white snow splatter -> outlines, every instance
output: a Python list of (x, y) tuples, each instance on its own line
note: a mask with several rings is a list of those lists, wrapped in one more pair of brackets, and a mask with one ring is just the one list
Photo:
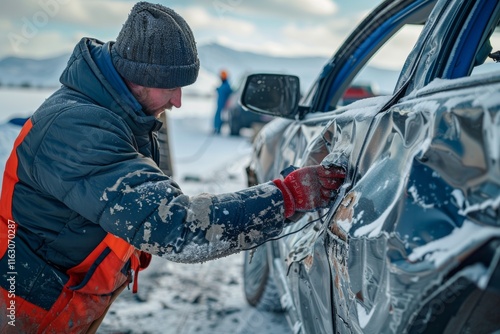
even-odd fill
[(370, 321), (372, 317), (375, 310), (375, 307), (372, 307), (369, 313), (367, 313), (364, 307), (358, 302), (356, 304), (357, 307), (358, 319), (361, 328), (365, 328), (366, 326)]
[(465, 253), (471, 245), (478, 244), (491, 238), (500, 236), (500, 231), (498, 228), (483, 226), (480, 228), (475, 224), (469, 220), (465, 220), (462, 226), (456, 228), (448, 235), (442, 238), (432, 241), (425, 245), (415, 248), (412, 253), (408, 256), (409, 261), (415, 262), (420, 261), (427, 261), (433, 263), (436, 267), (440, 267), (446, 261), (453, 258), (457, 255)]
[(479, 203), (470, 204), (466, 199), (463, 193), (460, 189), (454, 189), (451, 194), (455, 200), (459, 209), (458, 213), (464, 216), (472, 212), (485, 210), (487, 208), (497, 209), (500, 205), (500, 196), (493, 198), (488, 199), (483, 201)]
[[(133, 171), (135, 172), (131, 172), (124, 176), (119, 178), (115, 183), (113, 186), (106, 188), (100, 200), (103, 201), (108, 201), (108, 196), (106, 195), (110, 192), (115, 192), (119, 189), (117, 188), (122, 185), (124, 180), (137, 176), (140, 177), (142, 173), (142, 171)], [(133, 191), (128, 184), (125, 184), (125, 189), (121, 190), (124, 194)]]
[(143, 240), (148, 243), (151, 236), (151, 228), (152, 226), (150, 222), (145, 222), (144, 225), (144, 233)]
[(124, 207), (119, 205), (120, 204), (115, 204), (115, 206), (111, 208), (110, 209), (110, 214), (113, 215), (115, 211), (119, 212), (124, 210)]
[(414, 202), (420, 206), (425, 209), (429, 209), (434, 207), (434, 204), (432, 203), (429, 204), (425, 203), (423, 199), (419, 197), (418, 191), (416, 187), (415, 186), (411, 186), (408, 190), (408, 192), (412, 195)]

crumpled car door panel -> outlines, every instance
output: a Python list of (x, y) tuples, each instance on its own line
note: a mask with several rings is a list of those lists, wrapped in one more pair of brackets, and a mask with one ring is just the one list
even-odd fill
[(480, 86), (478, 77), (463, 79), (463, 89), (453, 83), (453, 90), (449, 92), (445, 84), (430, 94), (424, 92), (416, 94), (376, 117), (357, 166), (354, 184), (336, 212), (328, 229), (328, 252), (334, 280), (334, 301), (337, 315), (336, 326), (345, 327), (347, 322), (357, 327), (343, 329), (368, 332), (404, 332), (409, 322), (423, 330), (432, 325), (431, 315), (443, 324), (441, 329), (446, 329), (450, 315), (445, 309), (453, 303), (442, 299), (439, 312), (425, 305), (448, 287), (458, 295), (456, 288), (457, 277), (465, 277), (470, 284), (478, 286), (486, 285), (498, 264), (499, 249), (494, 250), (489, 262), (483, 257), (482, 262), (459, 266), (461, 257), (475, 252), (495, 238), (500, 239), (499, 207), (500, 203), (500, 168), (498, 168), (500, 123), (499, 104), (483, 103), (481, 101), (497, 101), (500, 94), (500, 74), (497, 83)]
[[(306, 333), (327, 332), (332, 331), (333, 325), (331, 271), (326, 254), (325, 237), (326, 222), (317, 221), (304, 229), (304, 225), (313, 220), (318, 220), (318, 213), (307, 213), (299, 223), (290, 225), (285, 229), (284, 234), (295, 233), (280, 240), (279, 245), (279, 253), (283, 258), (274, 264), (283, 266), (281, 270), (287, 273), (288, 286), (292, 287), (293, 304), (301, 314), (300, 319), (316, 319), (303, 324)], [(304, 166), (322, 163), (333, 163), (344, 166), (350, 175), (355, 174), (352, 166), (356, 165), (364, 141), (358, 139), (363, 138), (369, 132), (373, 119), (380, 107), (386, 103), (387, 98), (377, 97), (364, 102), (362, 107), (344, 113), (342, 109), (319, 117), (311, 117), (301, 122), (297, 122), (289, 126), (284, 135), (288, 139), (283, 141), (280, 151), (280, 155), (275, 158), (279, 161), (278, 168), (282, 169), (291, 164), (298, 166)], [(323, 210), (320, 214), (326, 219), (330, 219), (335, 209)]]

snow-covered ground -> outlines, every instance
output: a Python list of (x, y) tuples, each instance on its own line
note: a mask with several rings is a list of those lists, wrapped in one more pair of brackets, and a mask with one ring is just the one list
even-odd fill
[[(139, 291), (137, 295), (125, 290), (112, 306), (98, 333), (173, 333), (177, 334), (198, 333), (249, 333), (270, 334), (291, 333), (283, 315), (258, 311), (246, 303), (242, 286), (242, 275), (243, 257), (241, 253), (221, 259), (200, 264), (181, 264), (170, 262), (160, 258), (154, 258), (149, 268), (139, 274)], [(184, 96), (182, 107), (168, 112), (168, 124), (174, 166), (174, 178), (186, 194), (193, 195), (203, 192), (220, 193), (235, 191), (246, 186), (244, 171), (251, 149), (251, 131), (244, 132), (242, 137), (230, 137), (226, 128), (221, 136), (210, 135), (212, 113), (215, 107), (212, 99)], [(9, 153), (19, 127), (5, 123), (10, 117), (26, 116), (33, 112), (44, 99), (50, 95), (51, 91), (41, 90), (0, 89), (0, 171), (2, 175), (5, 161)]]

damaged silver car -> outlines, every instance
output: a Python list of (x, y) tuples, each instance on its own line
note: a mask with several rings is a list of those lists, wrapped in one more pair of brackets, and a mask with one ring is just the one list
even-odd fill
[[(304, 215), (298, 222), (287, 227), (282, 238), (247, 253), (244, 270), (245, 294), (250, 304), (265, 310), (285, 311), (293, 333), (490, 333), (500, 330), (500, 118), (500, 45), (499, 29), (500, 7), (498, 0), (400, 0), (383, 2), (357, 27), (326, 65), (307, 95), (300, 99), (299, 78), (290, 75), (260, 74), (249, 76), (240, 102), (246, 109), (279, 117), (265, 126), (255, 140), (252, 162), (248, 168), (249, 185), (274, 179), (288, 165), (303, 166), (324, 163), (342, 164), (349, 175), (332, 208)], [(378, 50), (388, 43), (391, 37), (406, 26), (417, 24), (421, 31), (400, 72), (391, 93), (342, 106), (342, 94)]]

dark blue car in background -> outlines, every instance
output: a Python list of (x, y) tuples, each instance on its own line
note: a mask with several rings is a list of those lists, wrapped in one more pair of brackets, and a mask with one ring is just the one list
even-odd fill
[[(347, 179), (334, 204), (328, 209), (306, 214), (285, 229), (283, 237), (246, 254), (244, 273), (246, 297), (250, 304), (264, 310), (285, 311), (292, 333), (493, 333), (500, 330), (500, 90), (499, 38), (500, 4), (498, 0), (397, 0), (384, 2), (369, 14), (332, 57), (306, 95), (301, 98), (299, 79), (292, 75), (256, 74), (248, 76), (241, 98), (243, 108), (276, 117), (260, 131), (254, 142), (253, 158), (247, 170), (250, 185), (274, 179), (288, 165), (303, 166), (325, 163), (341, 164), (347, 169)], [(390, 42), (391, 38), (409, 24), (423, 27), (402, 67), (391, 94), (365, 99), (342, 107), (342, 96), (374, 54)]]
[(262, 126), (270, 121), (274, 118), (272, 116), (243, 109), (239, 102), (246, 77), (245, 75), (234, 88), (233, 86), (233, 92), (229, 98), (223, 111), (222, 117), (229, 127), (230, 135), (235, 136), (240, 136), (240, 130), (244, 128), (252, 129), (257, 132)]

